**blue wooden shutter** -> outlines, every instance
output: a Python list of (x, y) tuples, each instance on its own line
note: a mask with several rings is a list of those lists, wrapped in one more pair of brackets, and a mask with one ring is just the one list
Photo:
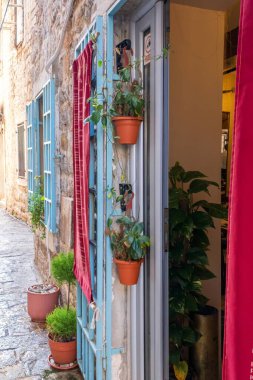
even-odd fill
[(55, 169), (55, 84), (53, 78), (49, 82), (47, 82), (43, 89), (43, 134), (44, 156), (44, 186), (45, 208), (45, 225), (51, 232), (56, 233), (56, 192)]
[(35, 178), (34, 180), (35, 174), (35, 160), (34, 156), (35, 148), (34, 150), (35, 135), (35, 131), (34, 110), (34, 102), (29, 103), (26, 108), (27, 122), (27, 170), (28, 192), (28, 197), (30, 197), (33, 193), (35, 189), (34, 188)]

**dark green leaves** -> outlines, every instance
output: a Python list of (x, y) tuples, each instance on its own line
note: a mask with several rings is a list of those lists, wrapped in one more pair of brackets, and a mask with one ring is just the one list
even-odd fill
[(212, 185), (216, 187), (220, 187), (219, 186), (216, 182), (205, 180), (199, 179), (195, 179), (190, 183), (189, 190), (188, 190), (190, 194), (198, 193), (203, 191), (209, 194), (209, 190), (208, 189), (210, 185)]
[(185, 172), (182, 179), (184, 183), (186, 183), (194, 179), (207, 177), (204, 174), (198, 171), (188, 171), (186, 172)]
[(217, 183), (206, 179), (204, 174), (199, 171), (185, 171), (183, 167), (177, 162), (171, 169), (169, 175), (170, 180), (169, 201), (169, 250), (170, 290), (170, 298), (169, 302), (170, 312), (170, 361), (179, 372), (181, 371), (179, 363), (182, 363), (182, 355), (184, 348), (190, 346), (196, 342), (200, 335), (191, 327), (191, 314), (199, 311), (206, 304), (208, 300), (202, 293), (202, 281), (211, 279), (215, 277), (213, 273), (207, 268), (208, 264), (208, 257), (207, 253), (209, 245), (209, 241), (207, 232), (209, 228), (215, 228), (213, 218), (225, 219), (227, 212), (221, 205), (209, 202), (204, 199), (194, 201), (195, 193), (200, 198), (202, 193), (210, 195), (209, 190), (210, 186), (218, 187)]
[(192, 213), (192, 217), (194, 224), (197, 228), (204, 229), (208, 228), (209, 227), (213, 227), (214, 229), (214, 224), (212, 218), (208, 213), (200, 211), (196, 211)]

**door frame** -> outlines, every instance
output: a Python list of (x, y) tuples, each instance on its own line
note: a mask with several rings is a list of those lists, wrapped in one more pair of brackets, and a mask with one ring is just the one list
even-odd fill
[[(152, 259), (154, 280), (152, 303), (152, 308), (153, 312), (150, 316), (151, 320), (151, 345), (153, 353), (151, 360), (151, 380), (164, 379), (164, 308), (163, 267), (163, 211), (164, 207), (163, 186), (156, 186), (156, 191), (154, 199), (154, 233), (155, 239), (153, 243), (153, 251), (155, 253)], [(131, 310), (131, 380), (145, 380), (144, 365), (144, 293), (143, 270), (142, 270), (139, 283), (136, 287), (132, 287), (130, 296)], [(164, 118), (164, 104), (163, 100), (164, 90), (164, 74), (163, 59), (154, 60), (155, 70), (155, 76), (154, 85), (157, 104), (154, 108), (155, 127), (154, 168), (154, 183), (159, 184), (163, 184), (163, 156)], [(154, 56), (160, 55), (164, 46), (164, 5), (163, 1), (154, 2), (150, 1), (141, 8), (136, 11), (131, 21), (131, 38), (133, 45), (133, 49), (135, 49), (136, 30), (136, 23), (143, 17), (153, 8), (155, 21), (154, 23), (155, 37), (156, 42)], [(130, 177), (132, 183), (139, 183), (140, 191), (142, 186), (142, 180), (137, 179), (137, 166), (140, 174), (143, 172), (143, 160), (137, 160), (138, 154), (138, 150), (143, 148), (139, 145), (132, 147), (131, 152)], [(139, 204), (143, 204), (142, 191), (140, 192)], [(135, 202), (135, 211), (138, 212), (138, 206)]]

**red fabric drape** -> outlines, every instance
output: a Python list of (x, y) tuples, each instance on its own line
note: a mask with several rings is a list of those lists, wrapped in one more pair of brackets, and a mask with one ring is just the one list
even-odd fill
[(74, 273), (89, 303), (92, 297), (91, 290), (90, 260), (89, 255), (89, 180), (90, 138), (89, 123), (84, 124), (84, 120), (89, 116), (90, 107), (87, 101), (91, 94), (91, 80), (92, 58), (92, 42), (89, 42), (82, 54), (74, 61), (73, 66), (73, 143), (74, 177), (74, 268)]
[(252, 114), (253, 104), (253, 0), (241, 0), (241, 6), (237, 68), (236, 99), (231, 179), (230, 194), (229, 228), (228, 237), (226, 310), (223, 367), (223, 380), (253, 380), (253, 238), (253, 168), (253, 118)]

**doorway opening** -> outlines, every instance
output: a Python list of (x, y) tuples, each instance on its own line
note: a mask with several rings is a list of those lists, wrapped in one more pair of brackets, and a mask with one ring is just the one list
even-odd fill
[[(173, 0), (170, 7), (170, 76), (169, 167), (173, 166), (177, 161), (188, 171), (192, 170), (204, 173), (207, 180), (214, 181), (219, 184), (219, 188), (215, 186), (210, 186), (210, 195), (200, 192), (193, 195), (196, 201), (203, 199), (216, 204), (222, 204), (224, 208), (228, 207), (229, 184), (230, 174), (235, 98), (236, 60), (240, 2), (233, 0), (207, 1), (204, 6), (202, 1), (194, 0)], [(218, 376), (213, 372), (208, 372), (204, 378), (220, 378), (221, 372), (223, 344), (224, 313), (226, 278), (227, 220), (214, 218), (214, 228), (206, 228), (210, 244), (207, 254), (209, 263), (207, 267), (216, 277), (212, 279), (203, 280), (202, 294), (208, 298), (208, 305), (215, 307), (218, 311), (217, 336), (218, 342), (217, 349), (214, 354), (215, 359), (210, 359), (208, 365), (217, 369)], [(191, 350), (186, 349), (185, 357), (192, 371), (189, 378), (193, 379), (200, 374), (195, 362), (191, 361)]]

